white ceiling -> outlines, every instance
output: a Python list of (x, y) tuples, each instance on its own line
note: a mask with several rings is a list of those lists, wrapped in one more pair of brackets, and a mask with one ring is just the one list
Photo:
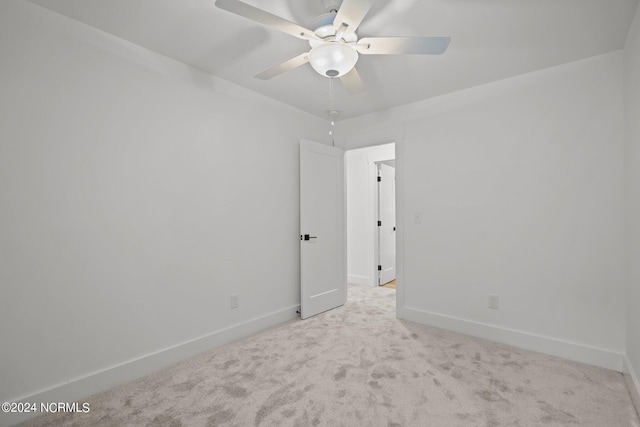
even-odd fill
[[(367, 87), (365, 92), (350, 96), (336, 81), (334, 104), (342, 119), (356, 116), (604, 53), (621, 49), (639, 0), (378, 0), (358, 30), (358, 37), (412, 35), (449, 35), (452, 40), (447, 52), (440, 56), (361, 55), (357, 67)], [(329, 80), (313, 71), (308, 64), (267, 81), (254, 79), (255, 74), (308, 50), (307, 42), (216, 8), (213, 0), (29, 0), (37, 4), (194, 67), (324, 118), (329, 108)], [(245, 0), (246, 2), (306, 27), (314, 17), (324, 12), (322, 0)]]

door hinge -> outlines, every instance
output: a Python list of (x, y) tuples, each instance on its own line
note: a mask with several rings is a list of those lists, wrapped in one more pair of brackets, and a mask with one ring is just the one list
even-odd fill
[(378, 265), (378, 271), (382, 271), (382, 266), (380, 265)]
[(377, 223), (378, 226), (381, 226), (382, 224), (381, 220), (380, 222), (379, 220)]
[(377, 178), (377, 182), (381, 182), (381, 178), (379, 175)]

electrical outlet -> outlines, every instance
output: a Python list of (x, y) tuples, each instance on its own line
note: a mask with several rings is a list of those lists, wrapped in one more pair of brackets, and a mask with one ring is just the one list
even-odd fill
[(232, 295), (230, 299), (230, 301), (231, 309), (235, 309), (239, 307), (239, 295)]
[(488, 308), (493, 309), (498, 309), (499, 307), (499, 297), (496, 295), (488, 295)]

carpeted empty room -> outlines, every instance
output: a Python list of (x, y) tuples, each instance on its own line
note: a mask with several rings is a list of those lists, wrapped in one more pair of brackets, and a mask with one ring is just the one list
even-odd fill
[(640, 0), (0, 0), (0, 427), (31, 426), (443, 427), (546, 426), (640, 427)]
[(306, 320), (295, 320), (200, 355), (134, 381), (87, 398), (91, 408), (90, 413), (49, 415), (26, 422), (24, 426), (410, 426), (640, 426), (639, 421), (621, 373), (395, 319), (395, 290), (350, 285), (348, 304)]

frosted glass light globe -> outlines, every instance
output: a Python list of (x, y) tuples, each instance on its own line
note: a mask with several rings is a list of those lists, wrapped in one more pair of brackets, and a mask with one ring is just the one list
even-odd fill
[(321, 75), (329, 77), (339, 77), (349, 72), (355, 65), (358, 59), (358, 52), (353, 48), (343, 43), (333, 42), (328, 42), (315, 47), (310, 52), (309, 57), (309, 61), (312, 67)]

